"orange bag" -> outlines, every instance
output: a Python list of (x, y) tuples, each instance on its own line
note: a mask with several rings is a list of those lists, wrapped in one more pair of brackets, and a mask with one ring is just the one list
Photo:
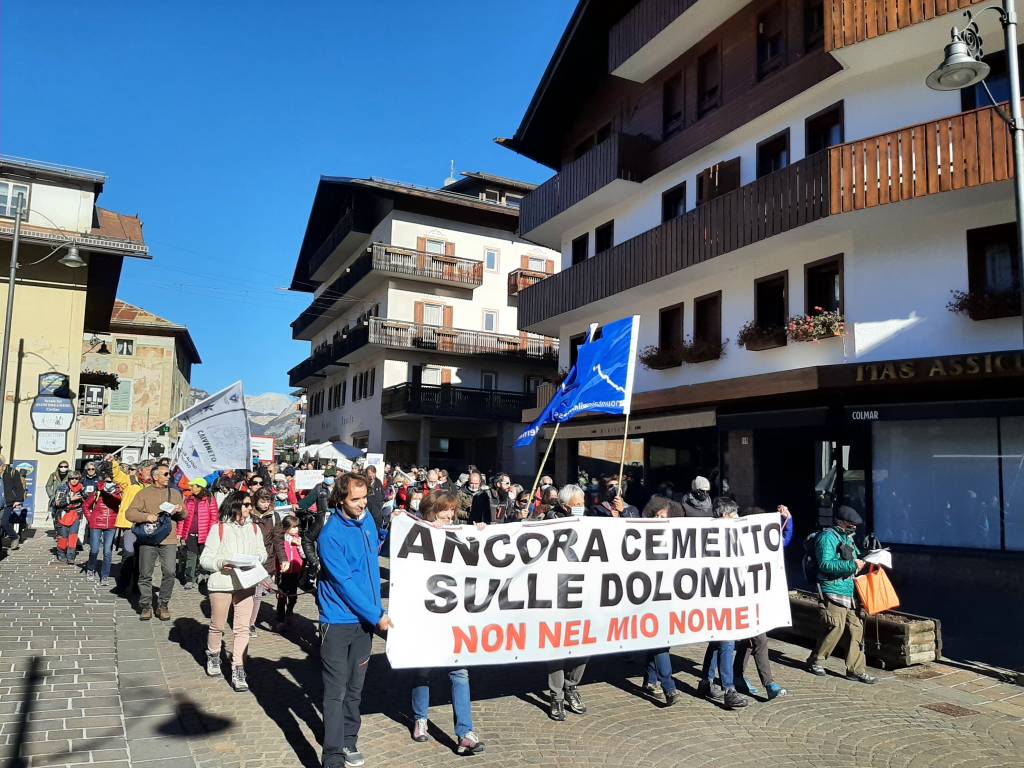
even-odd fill
[(899, 599), (884, 569), (880, 566), (872, 566), (867, 573), (855, 578), (855, 585), (858, 596), (866, 612), (871, 616), (900, 606)]

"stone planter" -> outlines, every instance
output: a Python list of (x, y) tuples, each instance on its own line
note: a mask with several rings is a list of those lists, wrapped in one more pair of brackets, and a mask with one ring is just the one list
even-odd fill
[[(938, 620), (898, 611), (891, 611), (875, 616), (864, 616), (865, 623), (864, 644), (869, 663), (884, 669), (894, 669), (938, 660), (942, 654), (941, 624)], [(774, 631), (778, 636), (799, 641), (804, 645), (812, 645), (820, 635), (822, 628), (819, 612), (817, 596), (812, 593), (794, 589), (790, 594), (792, 626)], [(848, 646), (848, 642), (845, 636), (832, 655), (844, 657)]]

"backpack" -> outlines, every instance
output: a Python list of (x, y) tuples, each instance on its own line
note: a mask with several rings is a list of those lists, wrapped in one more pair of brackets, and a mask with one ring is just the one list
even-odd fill
[(808, 585), (816, 588), (818, 580), (819, 571), (816, 553), (816, 548), (818, 539), (824, 530), (819, 530), (811, 533), (804, 539), (804, 554), (802, 560), (802, 568), (804, 576), (807, 581)]

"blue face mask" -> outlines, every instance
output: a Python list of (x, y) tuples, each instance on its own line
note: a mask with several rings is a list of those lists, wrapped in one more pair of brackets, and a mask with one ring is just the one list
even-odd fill
[(329, 487), (334, 485), (335, 479), (333, 476), (328, 476), (323, 479), (324, 486), (325, 485)]

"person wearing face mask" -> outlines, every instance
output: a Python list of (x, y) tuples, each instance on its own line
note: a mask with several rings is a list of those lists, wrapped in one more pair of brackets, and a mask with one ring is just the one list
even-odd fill
[(702, 476), (696, 476), (692, 482), (691, 491), (684, 496), (682, 501), (683, 517), (703, 517), (707, 518), (714, 517), (710, 493), (711, 487), (709, 480)]
[(606, 480), (602, 500), (588, 510), (589, 516), (632, 518), (640, 518), (642, 513), (634, 506), (626, 504), (624, 500), (624, 494), (619, 493), (617, 478), (610, 478)]
[(58, 490), (54, 502), (57, 513), (58, 522), (56, 531), (57, 549), (57, 561), (66, 563), (73, 564), (77, 554), (78, 534), (79, 522), (83, 511), (85, 496), (80, 474), (76, 471), (70, 471), (67, 480)]
[(45, 485), (45, 489), (49, 502), (49, 510), (55, 526), (57, 518), (56, 509), (54, 502), (58, 491), (61, 486), (67, 482), (70, 471), (69, 465), (67, 461), (60, 461), (56, 469), (50, 474)]
[[(458, 516), (460, 522), (468, 522), (472, 520), (478, 522), (485, 522), (490, 513), (490, 507), (485, 491), (482, 491), (482, 475), (475, 470), (468, 473), (465, 484), (460, 488), (458, 496), (459, 503)], [(479, 495), (480, 501), (476, 502)]]
[[(650, 651), (647, 656), (647, 662), (645, 668), (645, 681), (643, 687), (644, 692), (652, 696), (656, 694), (659, 684), (664, 697), (666, 706), (671, 706), (678, 702), (680, 697), (673, 675), (670, 648)], [(666, 497), (656, 495), (651, 497), (643, 512), (643, 518), (665, 519), (678, 516), (678, 503)]]
[(852, 507), (840, 506), (834, 514), (833, 525), (820, 532), (814, 540), (814, 558), (817, 571), (817, 584), (822, 632), (807, 662), (807, 670), (817, 676), (827, 675), (821, 663), (827, 660), (847, 629), (849, 630), (849, 647), (846, 657), (846, 678), (866, 684), (874, 684), (877, 679), (866, 673), (866, 662), (863, 647), (863, 622), (857, 609), (854, 576), (866, 566), (854, 541), (857, 526), (864, 524), (861, 517)]
[(424, 498), (424, 492), (417, 488), (414, 488), (409, 491), (406, 504), (405, 510), (417, 518), (422, 518), (421, 508)]
[(324, 470), (323, 479), (299, 504), (298, 515), (303, 524), (302, 539), (302, 546), (306, 567), (305, 588), (311, 588), (320, 566), (320, 560), (318, 552), (318, 539), (323, 528), (331, 513), (331, 509), (329, 500), (335, 485), (337, 469), (329, 466)]

